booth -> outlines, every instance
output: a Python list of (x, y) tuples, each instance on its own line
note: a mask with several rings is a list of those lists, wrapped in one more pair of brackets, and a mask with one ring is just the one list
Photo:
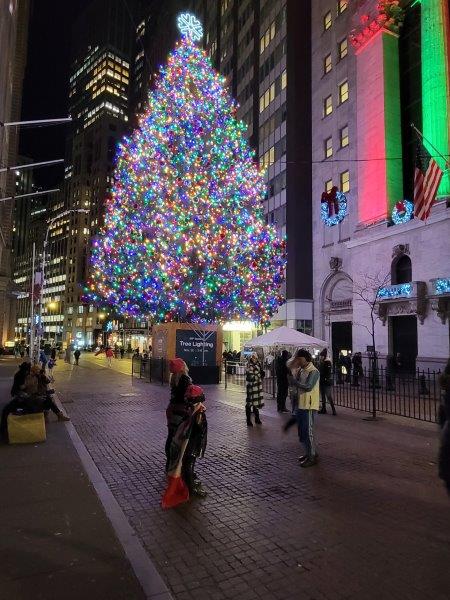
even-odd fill
[(222, 355), (222, 328), (215, 324), (170, 323), (154, 324), (152, 336), (153, 342), (152, 353), (153, 358), (170, 360), (176, 357), (185, 361), (189, 368), (191, 376), (195, 384), (216, 384), (220, 382), (220, 374)]
[(329, 345), (327, 342), (290, 328), (283, 326), (272, 330), (265, 334), (251, 339), (244, 344), (244, 353), (256, 352), (264, 357), (269, 354), (273, 355), (279, 351), (286, 349), (292, 354), (299, 348), (307, 349), (313, 355), (318, 353)]

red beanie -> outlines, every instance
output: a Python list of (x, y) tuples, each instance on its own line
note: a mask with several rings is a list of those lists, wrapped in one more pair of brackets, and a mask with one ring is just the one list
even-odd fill
[(185, 367), (185, 363), (182, 359), (178, 358), (174, 358), (176, 359), (171, 359), (169, 362), (169, 368), (170, 372), (174, 374), (179, 373), (183, 371)]
[(199, 386), (190, 384), (192, 385), (189, 385), (186, 391), (186, 398), (193, 399), (201, 397), (204, 397), (204, 393), (203, 389)]

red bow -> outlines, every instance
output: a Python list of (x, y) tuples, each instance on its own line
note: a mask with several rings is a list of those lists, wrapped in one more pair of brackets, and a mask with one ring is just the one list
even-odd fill
[(406, 207), (404, 201), (398, 201), (395, 206), (396, 208), (398, 213), (406, 213)]
[(334, 185), (330, 191), (331, 192), (323, 192), (321, 199), (321, 203), (327, 203), (328, 207), (328, 216), (331, 217), (338, 214), (339, 210), (339, 202), (337, 196), (338, 188)]

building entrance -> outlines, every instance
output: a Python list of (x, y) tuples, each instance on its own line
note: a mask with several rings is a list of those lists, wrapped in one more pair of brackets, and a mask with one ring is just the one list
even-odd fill
[(352, 352), (352, 321), (346, 321), (342, 322), (332, 322), (332, 344), (333, 360), (337, 361), (340, 353), (342, 352), (346, 355)]
[(407, 316), (396, 316), (390, 318), (392, 352), (394, 356), (400, 353), (401, 369), (408, 372), (415, 371), (418, 348), (417, 317), (412, 314)]

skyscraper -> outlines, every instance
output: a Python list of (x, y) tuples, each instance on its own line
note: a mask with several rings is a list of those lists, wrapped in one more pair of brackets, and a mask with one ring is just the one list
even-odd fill
[[(1, 0), (0, 5), (0, 12), (2, 16), (0, 20), (0, 119), (2, 123), (20, 120), (23, 77), (25, 68), (28, 29), (29, 7), (29, 0)], [(0, 343), (2, 344), (13, 335), (14, 323), (14, 316), (11, 312), (12, 305), (11, 254), (13, 231), (13, 201), (0, 202)], [(0, 126), (0, 166), (12, 166), (17, 164), (18, 138), (17, 128)], [(0, 173), (0, 197), (8, 197), (14, 194), (16, 182), (14, 172)]]
[[(64, 316), (64, 342), (77, 341), (81, 344), (92, 344), (103, 326), (93, 306), (83, 304), (83, 286), (87, 279), (90, 246), (102, 223), (103, 207), (113, 181), (113, 166), (117, 143), (128, 128), (128, 104), (130, 80), (130, 62), (134, 41), (135, 14), (133, 1), (124, 2), (117, 0), (94, 0), (85, 10), (74, 25), (72, 38), (73, 56), (69, 86), (69, 108), (74, 123), (67, 145), (64, 197), (61, 208), (87, 210), (89, 213), (73, 213), (65, 217), (64, 223), (55, 223), (50, 234), (53, 249), (49, 252), (52, 258), (47, 277), (65, 277), (63, 288), (55, 294), (51, 291), (46, 291), (46, 301), (50, 305), (60, 301), (62, 305), (60, 314)], [(62, 253), (63, 245), (68, 248)]]

